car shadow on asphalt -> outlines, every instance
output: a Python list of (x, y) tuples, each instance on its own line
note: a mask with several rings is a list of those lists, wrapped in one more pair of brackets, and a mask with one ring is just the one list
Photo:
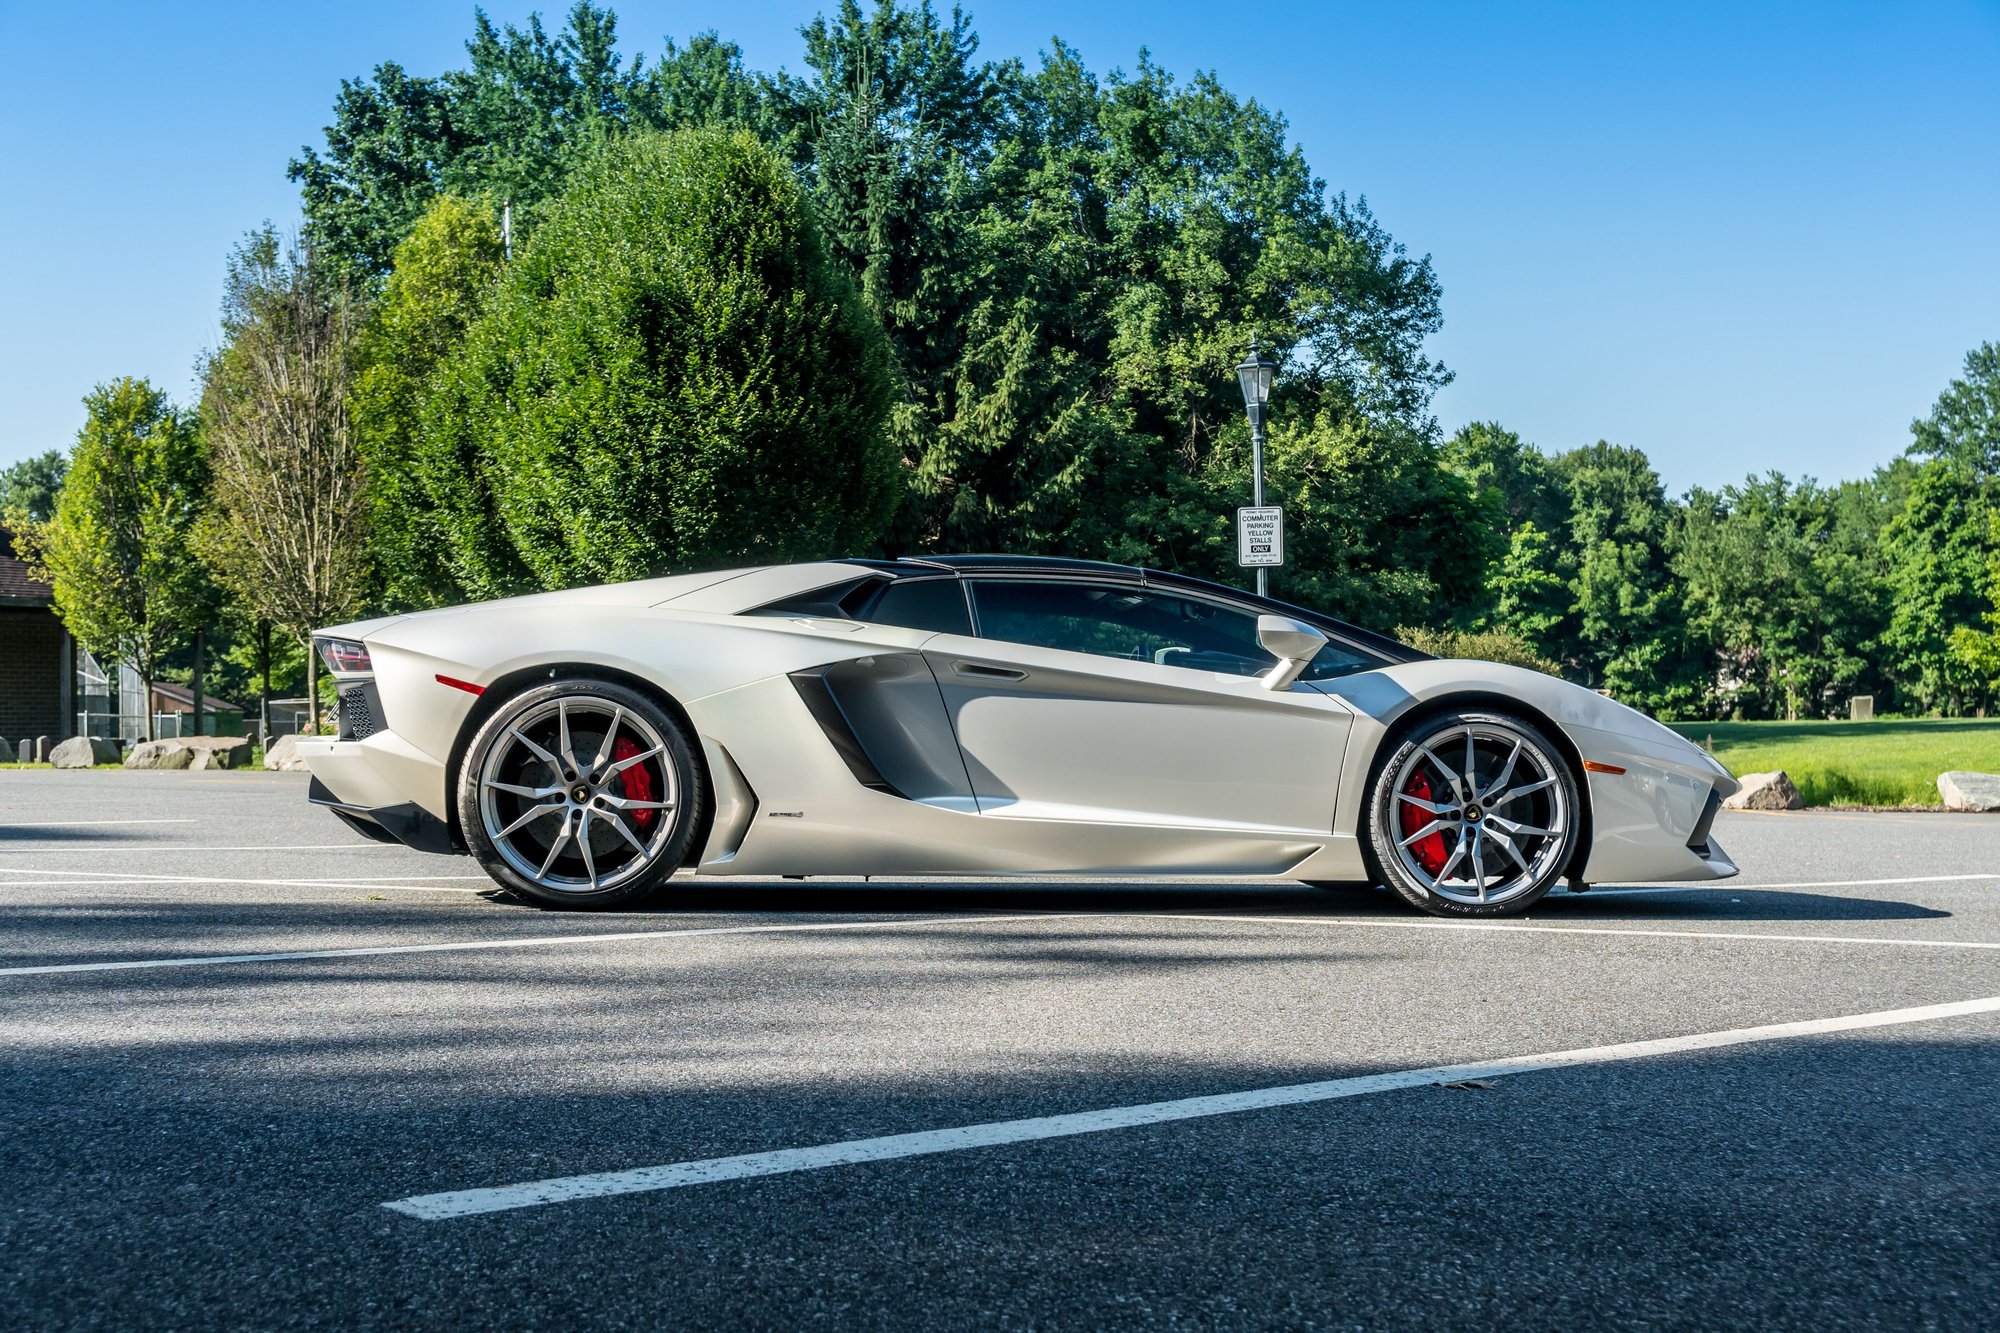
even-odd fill
[[(712, 882), (681, 880), (651, 905), (620, 912), (620, 916), (672, 916), (694, 911), (780, 915), (927, 914), (959, 912), (1114, 913), (1186, 913), (1423, 919), (1420, 914), (1384, 890), (1355, 886), (1326, 890), (1303, 885), (1164, 883), (1153, 881), (1066, 883), (997, 880), (979, 883), (914, 882), (905, 880), (745, 881)], [(1558, 892), (1535, 905), (1528, 914), (1538, 921), (1789, 921), (1937, 919), (1953, 913), (1904, 901), (1783, 890), (1666, 888), (1652, 898), (1626, 888), (1602, 898)], [(491, 901), (532, 906), (500, 889), (485, 895)]]

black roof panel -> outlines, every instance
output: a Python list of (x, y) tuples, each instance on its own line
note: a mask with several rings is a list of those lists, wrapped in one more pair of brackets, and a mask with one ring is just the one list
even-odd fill
[(1130, 580), (1145, 586), (1175, 588), (1225, 598), (1258, 610), (1299, 617), (1393, 661), (1426, 660), (1430, 655), (1386, 635), (1334, 618), (1317, 611), (1189, 575), (1109, 562), (1057, 557), (992, 554), (945, 554), (905, 557), (895, 560), (852, 559), (844, 561), (904, 578), (949, 571), (977, 574), (1009, 572), (1047, 574), (1066, 574)]

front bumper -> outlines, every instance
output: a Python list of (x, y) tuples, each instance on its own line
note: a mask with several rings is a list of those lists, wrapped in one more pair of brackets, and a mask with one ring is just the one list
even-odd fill
[(1648, 739), (1572, 726), (1570, 730), (1587, 760), (1616, 768), (1616, 772), (1592, 771), (1587, 774), (1593, 828), (1592, 849), (1581, 877), (1591, 884), (1725, 879), (1739, 874), (1738, 868), (1713, 837), (1712, 825), (1723, 798), (1737, 790), (1737, 783), (1695, 750), (1650, 743)]

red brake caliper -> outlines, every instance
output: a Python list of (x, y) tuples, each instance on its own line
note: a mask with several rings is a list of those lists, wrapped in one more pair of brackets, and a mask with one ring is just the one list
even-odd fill
[[(653, 778), (644, 763), (631, 765), (620, 773), (621, 793), (626, 800), (655, 801)], [(642, 753), (639, 747), (628, 738), (621, 736), (614, 742), (613, 757), (614, 761), (624, 761)], [(649, 831), (660, 812), (654, 809), (639, 809), (626, 812), (642, 833)]]
[[(1415, 842), (1411, 850), (1419, 864), (1428, 874), (1435, 876), (1443, 869), (1447, 854), (1442, 832), (1435, 832)], [(1403, 836), (1409, 837), (1437, 817), (1429, 810), (1405, 802), (1400, 804), (1400, 820)], [(1403, 790), (1405, 795), (1427, 802), (1432, 800), (1432, 786), (1420, 768)]]

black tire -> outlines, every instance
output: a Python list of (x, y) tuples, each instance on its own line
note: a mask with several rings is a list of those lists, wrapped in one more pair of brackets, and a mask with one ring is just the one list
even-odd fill
[[(706, 821), (709, 783), (690, 738), (675, 718), (649, 697), (620, 683), (573, 677), (540, 684), (504, 701), (485, 721), (467, 747), (457, 780), (456, 807), (466, 846), (493, 881), (541, 906), (570, 910), (608, 910), (636, 906), (655, 897), (687, 858), (693, 840)], [(559, 744), (565, 733), (572, 743), (566, 753)], [(547, 852), (540, 876), (534, 863)]]
[[(1371, 780), (1360, 841), (1369, 874), (1404, 900), (1430, 914), (1449, 917), (1517, 916), (1542, 898), (1563, 876), (1575, 853), (1584, 821), (1577, 780), (1564, 753), (1539, 726), (1513, 714), (1462, 708), (1427, 718), (1393, 741)], [(1471, 802), (1447, 782), (1465, 766), (1460, 746), (1472, 747), (1476, 791)], [(1487, 885), (1483, 858), (1490, 839), (1497, 862), (1508, 845), (1509, 878)], [(1479, 860), (1478, 888), (1450, 877), (1457, 864), (1471, 864), (1459, 844), (1464, 843)], [(1457, 808), (1457, 817), (1430, 809), (1421, 796), (1436, 781), (1435, 805)], [(1514, 778), (1524, 755), (1539, 772), (1532, 783)], [(1521, 742), (1511, 767), (1502, 769), (1499, 757), (1515, 741)], [(1414, 821), (1430, 820), (1405, 833), (1402, 812), (1419, 808)], [(1490, 797), (1505, 798), (1491, 807), (1480, 803)], [(1527, 787), (1526, 795), (1508, 797), (1508, 792)], [(1452, 752), (1450, 761), (1436, 755), (1441, 748)], [(1401, 845), (1406, 837), (1416, 842), (1413, 851)]]

